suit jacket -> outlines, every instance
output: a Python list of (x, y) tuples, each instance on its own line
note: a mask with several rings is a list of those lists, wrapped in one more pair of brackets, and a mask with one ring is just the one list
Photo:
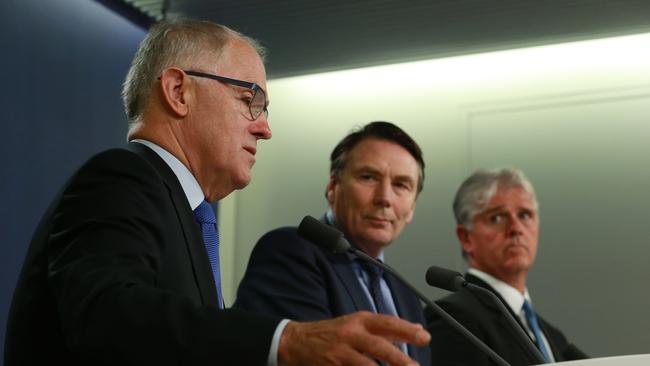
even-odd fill
[(266, 365), (271, 338), (280, 318), (258, 316), (238, 310), (219, 310), (213, 277), (199, 228), (176, 176), (161, 158), (145, 146), (131, 142), (127, 149), (112, 149), (94, 156), (75, 173), (47, 211), (34, 235), (15, 291), (8, 322), (5, 351), (5, 365), (81, 364), (106, 365), (162, 365), (223, 364)]
[[(235, 307), (292, 319), (301, 321), (326, 319), (363, 310), (372, 312), (373, 308), (354, 272), (352, 261), (346, 253), (333, 254), (327, 252), (298, 236), (296, 227), (284, 227), (265, 234), (258, 242), (251, 255), (245, 275), (238, 289)], [(387, 272), (385, 278), (393, 296), (398, 314), (401, 318), (414, 322), (425, 324), (422, 306), (417, 297)], [(416, 347), (408, 345), (409, 355), (423, 365), (429, 364), (430, 357), (428, 347)]]
[[(512, 366), (521, 366), (538, 364), (534, 355), (526, 346), (525, 342), (511, 326), (504, 317), (497, 306), (490, 297), (484, 294), (467, 288), (439, 300), (437, 304), (491, 348)], [(432, 365), (440, 366), (449, 365), (469, 365), (473, 366), (488, 365), (497, 365), (490, 358), (449, 325), (428, 307), (425, 311), (429, 330), (432, 336), (431, 348), (432, 358)], [(548, 340), (556, 362), (578, 359), (587, 358), (585, 354), (573, 345), (569, 343), (561, 331), (553, 326), (537, 314), (540, 327)], [(503, 298), (485, 282), (473, 275), (466, 274), (467, 281), (492, 291), (505, 304)], [(519, 317), (510, 312), (522, 328)], [(506, 309), (511, 309), (506, 305)]]

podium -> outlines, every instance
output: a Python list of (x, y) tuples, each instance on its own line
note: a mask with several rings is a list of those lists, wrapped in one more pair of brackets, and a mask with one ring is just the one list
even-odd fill
[(591, 359), (553, 363), (548, 365), (569, 366), (650, 366), (650, 354), (641, 354), (639, 355), (630, 355), (611, 357), (593, 358)]

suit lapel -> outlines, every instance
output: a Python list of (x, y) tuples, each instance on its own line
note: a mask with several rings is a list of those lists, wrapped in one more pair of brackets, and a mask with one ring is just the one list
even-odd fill
[(127, 148), (141, 156), (150, 163), (152, 167), (156, 170), (168, 189), (171, 200), (176, 211), (177, 217), (185, 240), (185, 244), (190, 255), (192, 267), (202, 301), (205, 304), (210, 304), (217, 305), (218, 301), (212, 272), (199, 227), (196, 222), (184, 192), (177, 177), (165, 162), (153, 151), (144, 145), (137, 143), (129, 143)]
[[(360, 284), (356, 274), (354, 271), (353, 261), (347, 253), (326, 253), (327, 258), (331, 263), (333, 268), (340, 280), (343, 287), (349, 296), (349, 299), (353, 306), (353, 308), (349, 311), (374, 311), (369, 299)], [(335, 226), (329, 219), (327, 213), (321, 217), (320, 221), (335, 228)]]
[[(470, 291), (483, 305), (487, 309), (489, 309), (492, 314), (496, 319), (494, 323), (499, 325), (503, 332), (507, 332), (523, 350), (524, 354), (532, 356), (524, 339), (522, 339), (517, 331), (511, 327), (509, 322), (505, 319), (498, 306), (491, 298), (486, 295), (476, 291), (471, 291), (471, 289), (466, 289), (463, 291)], [(466, 280), (469, 282), (493, 292), (522, 329), (526, 335), (528, 335), (518, 315), (513, 312), (502, 297), (490, 286), (485, 282), (477, 277), (467, 273)], [(530, 341), (534, 343), (534, 341), (529, 337)]]
[(359, 311), (363, 310), (372, 312), (373, 308), (354, 271), (354, 267), (352, 261), (346, 253), (333, 254), (327, 253), (328, 257), (331, 262), (334, 269), (354, 306), (353, 311)]
[(550, 347), (550, 351), (555, 359), (555, 362), (565, 361), (564, 356), (559, 350), (560, 349), (555, 341), (557, 340), (554, 336), (554, 334), (549, 331), (549, 327), (545, 320), (537, 313), (538, 322), (542, 332), (546, 338)]

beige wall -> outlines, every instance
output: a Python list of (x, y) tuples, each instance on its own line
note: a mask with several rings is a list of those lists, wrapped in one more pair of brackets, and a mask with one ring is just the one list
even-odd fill
[(427, 166), (425, 188), (417, 203), (415, 220), (387, 252), (387, 261), (433, 299), (445, 294), (429, 288), (424, 281), (424, 273), (431, 264), (462, 270), (463, 266), (455, 236), (451, 208), (452, 195), (463, 178), (476, 168), (515, 165), (527, 172), (537, 190), (541, 208), (540, 250), (536, 266), (529, 279), (529, 288), (538, 310), (593, 356), (650, 352), (648, 343), (650, 296), (645, 293), (650, 275), (650, 174), (650, 34), (610, 40), (577, 43), (324, 74), (270, 81), (270, 121), (274, 135), (271, 141), (261, 142), (252, 185), (223, 202), (220, 213), (224, 243), (224, 278), (235, 278), (224, 287), (227, 302), (232, 303), (235, 289), (244, 272), (252, 246), (263, 233), (278, 226), (297, 225), (306, 213), (319, 217), (327, 207), (323, 194), (331, 149), (353, 126), (380, 119), (398, 123), (422, 145)]

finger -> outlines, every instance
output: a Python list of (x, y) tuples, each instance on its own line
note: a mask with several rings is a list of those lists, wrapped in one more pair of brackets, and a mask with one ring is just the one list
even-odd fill
[(413, 323), (406, 321), (394, 316), (379, 314), (370, 314), (366, 324), (367, 329), (372, 333), (389, 339), (394, 341), (398, 341), (410, 343), (420, 346), (426, 345), (430, 342), (431, 338), (430, 334), (423, 328), (421, 324)]
[(398, 366), (417, 365), (417, 362), (410, 358), (392, 343), (384, 338), (372, 335), (368, 335), (367, 337), (358, 337), (353, 345), (357, 350), (371, 358), (385, 362), (391, 365)]
[(377, 361), (371, 356), (360, 353), (355, 349), (349, 349), (349, 352), (342, 353), (342, 357), (340, 359), (341, 365), (346, 366), (377, 366)]

